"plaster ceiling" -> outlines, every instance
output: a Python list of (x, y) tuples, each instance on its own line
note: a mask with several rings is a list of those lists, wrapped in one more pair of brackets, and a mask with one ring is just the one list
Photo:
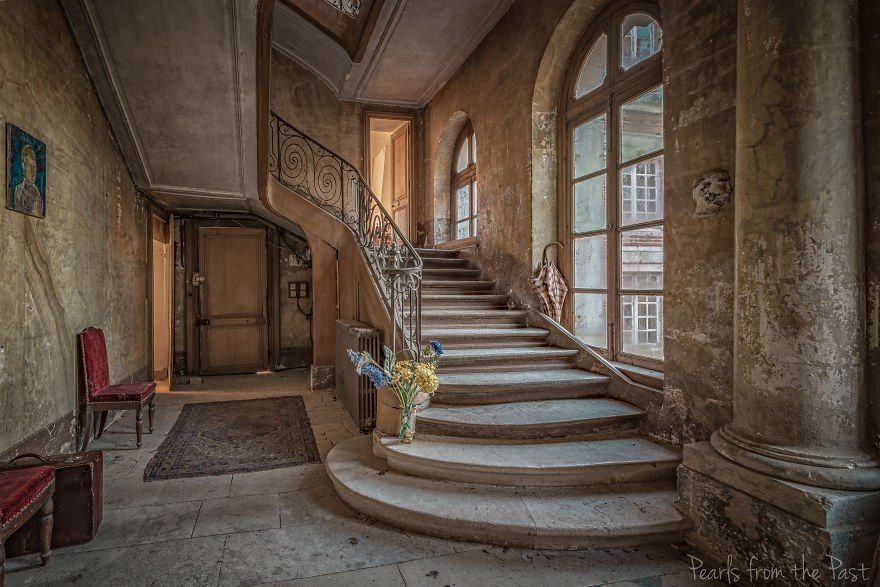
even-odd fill
[(280, 0), (276, 2), (273, 36), (273, 47), (317, 75), (342, 99), (414, 107), (424, 106), (449, 79), (509, 8), (513, 0), (385, 0), (361, 60), (353, 63), (346, 51), (330, 37)]

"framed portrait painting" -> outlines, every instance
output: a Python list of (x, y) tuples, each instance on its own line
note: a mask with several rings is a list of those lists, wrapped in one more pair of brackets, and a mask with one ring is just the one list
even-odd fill
[(7, 123), (7, 209), (45, 219), (46, 209), (46, 147), (44, 143), (11, 123)]

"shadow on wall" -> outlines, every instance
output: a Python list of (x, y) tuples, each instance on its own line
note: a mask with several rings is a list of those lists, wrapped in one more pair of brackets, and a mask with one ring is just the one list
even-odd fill
[(451, 173), (456, 142), (462, 130), (468, 121), (468, 115), (462, 111), (457, 111), (448, 119), (441, 132), (434, 164), (433, 191), (434, 196), (433, 207), (433, 245), (451, 240), (450, 228), (451, 206)]

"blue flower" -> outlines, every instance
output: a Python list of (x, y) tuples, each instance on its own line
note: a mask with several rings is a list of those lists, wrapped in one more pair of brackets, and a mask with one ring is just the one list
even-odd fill
[(390, 383), (390, 379), (384, 371), (375, 365), (369, 364), (362, 368), (362, 373), (367, 376), (376, 388), (381, 388)]
[(444, 350), (442, 346), (438, 341), (434, 340), (429, 343), (431, 348), (437, 356), (444, 356)]

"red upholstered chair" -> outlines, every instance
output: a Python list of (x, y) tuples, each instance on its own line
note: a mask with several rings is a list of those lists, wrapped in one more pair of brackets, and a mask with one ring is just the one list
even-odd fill
[(101, 413), (100, 425), (95, 437), (100, 439), (106, 424), (107, 412), (113, 410), (136, 410), (136, 444), (139, 449), (142, 444), (143, 407), (148, 406), (149, 412), (149, 432), (152, 433), (155, 408), (155, 383), (149, 382), (111, 385), (109, 381), (109, 372), (105, 338), (102, 330), (94, 327), (88, 327), (79, 334), (87, 396), (86, 431), (83, 452), (87, 449), (95, 411)]
[(0, 587), (3, 587), (5, 580), (5, 541), (19, 528), (39, 511), (40, 515), (41, 558), (43, 565), (47, 563), (50, 553), (53, 522), (53, 496), (55, 485), (55, 473), (53, 468), (48, 466), (41, 466), (0, 472)]

